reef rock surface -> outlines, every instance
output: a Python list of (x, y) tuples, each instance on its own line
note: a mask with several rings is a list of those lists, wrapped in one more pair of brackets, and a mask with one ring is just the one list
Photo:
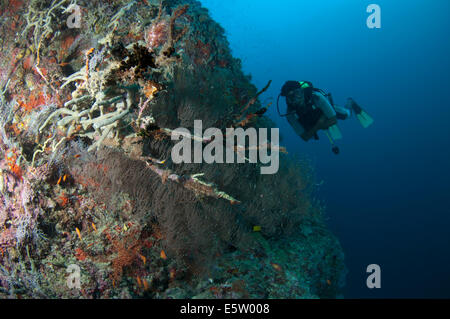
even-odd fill
[[(178, 127), (188, 128), (194, 141), (194, 120), (203, 120), (203, 128), (271, 128), (274, 124), (263, 115), (267, 107), (258, 101), (260, 92), (242, 72), (240, 61), (232, 57), (224, 31), (196, 0), (91, 1), (87, 0), (14, 0), (1, 3), (0, 107), (0, 298), (333, 298), (339, 296), (345, 273), (342, 249), (323, 221), (323, 208), (314, 197), (313, 174), (307, 162), (291, 158), (280, 146), (280, 168), (277, 174), (261, 175), (261, 164), (245, 162), (238, 164), (174, 163), (170, 155), (175, 144), (170, 135)], [(273, 150), (277, 145), (258, 145)]]

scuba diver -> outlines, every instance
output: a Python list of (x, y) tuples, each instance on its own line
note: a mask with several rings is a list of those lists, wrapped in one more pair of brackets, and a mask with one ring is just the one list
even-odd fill
[[(348, 118), (354, 113), (360, 124), (365, 128), (369, 127), (374, 121), (352, 98), (348, 98), (346, 106), (342, 107), (335, 105), (330, 93), (326, 93), (322, 90), (314, 87), (312, 83), (307, 81), (287, 81), (283, 86), (277, 101), (277, 106), (278, 112), (281, 117), (286, 117), (289, 123), (295, 131), (304, 141), (308, 141), (313, 138), (319, 140), (318, 130), (324, 130), (333, 147), (332, 150), (335, 154), (339, 154), (340, 150), (335, 144), (335, 140), (341, 139), (342, 135), (337, 123), (338, 120), (344, 120)], [(287, 110), (287, 114), (280, 114), (279, 105), (279, 100), (281, 96), (286, 97)]]

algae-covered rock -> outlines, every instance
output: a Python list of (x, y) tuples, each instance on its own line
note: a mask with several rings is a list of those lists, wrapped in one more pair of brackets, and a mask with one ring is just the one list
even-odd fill
[[(342, 250), (337, 240), (327, 229), (322, 218), (323, 209), (314, 198), (313, 174), (309, 163), (290, 157), (283, 148), (271, 143), (258, 144), (257, 148), (281, 151), (279, 172), (271, 175), (261, 174), (261, 163), (250, 163), (248, 158), (241, 163), (179, 163), (171, 156), (176, 142), (171, 138), (175, 129), (182, 127), (188, 131), (188, 139), (196, 140), (194, 121), (201, 120), (204, 128), (273, 128), (274, 124), (263, 114), (269, 106), (260, 104), (257, 97), (268, 87), (257, 89), (242, 71), (240, 61), (232, 57), (224, 32), (197, 0), (136, 1), (90, 1), (86, 0), (32, 1), (1, 4), (0, 103), (0, 170), (0, 297), (20, 298), (333, 298), (339, 295), (345, 273)], [(207, 144), (211, 139), (201, 139), (199, 143)]]

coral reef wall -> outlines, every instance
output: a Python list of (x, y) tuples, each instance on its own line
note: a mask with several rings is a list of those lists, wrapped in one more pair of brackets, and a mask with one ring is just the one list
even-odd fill
[[(1, 3), (0, 106), (0, 169), (0, 297), (153, 298), (285, 298), (336, 297), (342, 287), (345, 273), (342, 249), (323, 223), (323, 208), (315, 198), (313, 172), (307, 162), (292, 158), (281, 147), (280, 170), (276, 175), (260, 175), (260, 164), (174, 163), (170, 155), (175, 144), (170, 135), (178, 126), (194, 131), (194, 120), (203, 120), (203, 128), (270, 128), (274, 125), (263, 113), (268, 108), (257, 101), (260, 92), (242, 72), (240, 61), (232, 57), (224, 32), (197, 0), (138, 1), (36, 0)], [(80, 270), (80, 289), (70, 287), (67, 270), (74, 266)]]

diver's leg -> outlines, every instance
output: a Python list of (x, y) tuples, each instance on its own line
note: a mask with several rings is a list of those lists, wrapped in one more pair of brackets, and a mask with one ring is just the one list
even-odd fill
[[(326, 97), (319, 93), (314, 92), (314, 98), (315, 106), (323, 111), (323, 112), (325, 116), (328, 120), (337, 118), (337, 114), (335, 110)], [(326, 127), (328, 128), (322, 128), (324, 129), (328, 129), (328, 133), (329, 132), (332, 139), (337, 140), (342, 138), (342, 135), (339, 128), (336, 123), (332, 125)]]

